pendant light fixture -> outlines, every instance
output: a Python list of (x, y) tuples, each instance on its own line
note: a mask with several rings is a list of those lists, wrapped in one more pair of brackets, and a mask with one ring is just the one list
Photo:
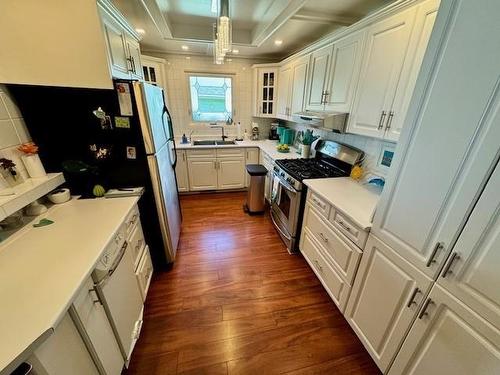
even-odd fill
[(232, 27), (231, 20), (229, 16), (229, 0), (219, 0), (219, 12), (217, 21), (214, 25), (214, 62), (217, 64), (223, 64), (224, 62), (225, 55), (231, 51), (232, 45)]

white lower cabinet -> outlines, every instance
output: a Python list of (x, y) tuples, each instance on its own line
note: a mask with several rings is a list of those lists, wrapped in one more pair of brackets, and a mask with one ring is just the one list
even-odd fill
[(415, 267), (402, 258), (386, 245), (371, 234), (366, 245), (348, 303), (345, 315), (349, 323), (381, 370), (385, 372), (396, 354), (416, 314), (423, 302), (423, 298), (432, 284), (432, 280), (426, 276)]
[(272, 186), (273, 182), (273, 165), (274, 165), (273, 161), (267, 154), (262, 151), (260, 151), (260, 163), (266, 168), (268, 172), (265, 178), (265, 198), (269, 203), (271, 199)]
[(245, 187), (245, 183), (246, 179), (245, 174), (245, 159), (242, 157), (238, 157), (236, 158), (225, 158), (217, 160), (217, 188), (221, 190), (228, 189), (240, 189)]
[(351, 287), (327, 261), (319, 249), (319, 244), (313, 238), (307, 230), (302, 232), (301, 244), (300, 249), (305, 258), (323, 285), (330, 296), (341, 312), (343, 312), (345, 308)]
[(410, 331), (399, 353), (389, 371), (388, 375), (427, 375), (431, 374), (454, 375), (495, 375), (500, 373), (500, 331), (494, 327), (438, 285), (434, 286)]
[(196, 191), (213, 190), (217, 189), (217, 179), (216, 158), (202, 158), (192, 159), (188, 157), (189, 189), (191, 191)]
[(99, 372), (86, 346), (69, 314), (66, 314), (59, 323), (54, 332), (31, 356), (27, 361), (33, 366), (33, 373), (43, 375), (66, 375), (70, 374), (75, 375), (99, 375)]
[(138, 266), (136, 270), (136, 275), (142, 297), (144, 302), (146, 300), (147, 294), (152, 277), (153, 273), (153, 267), (151, 258), (148, 246), (145, 246)]
[(185, 150), (177, 150), (177, 162), (175, 170), (177, 182), (178, 192), (185, 192), (189, 191), (188, 170), (187, 159)]
[(100, 298), (95, 290), (93, 281), (89, 278), (84, 284), (73, 303), (70, 309), (70, 313), (76, 326), (81, 333), (82, 337), (86, 338), (89, 351), (95, 353), (97, 365), (103, 369), (106, 375), (120, 374), (124, 365), (124, 359)]
[[(243, 189), (248, 186), (249, 180), (246, 170), (246, 164), (255, 164), (259, 162), (259, 148), (250, 148), (226, 147), (228, 148), (198, 149), (185, 150), (187, 165), (186, 170), (189, 188), (181, 191), (197, 191)], [(178, 186), (180, 178), (178, 174)]]

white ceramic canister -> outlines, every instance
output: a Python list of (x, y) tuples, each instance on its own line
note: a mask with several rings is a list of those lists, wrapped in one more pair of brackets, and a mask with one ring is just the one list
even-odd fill
[(38, 154), (32, 154), (28, 155), (23, 155), (22, 158), (23, 162), (28, 173), (31, 178), (38, 178), (45, 177), (46, 173)]
[(302, 145), (301, 150), (301, 157), (304, 158), (309, 158), (310, 156), (311, 145)]

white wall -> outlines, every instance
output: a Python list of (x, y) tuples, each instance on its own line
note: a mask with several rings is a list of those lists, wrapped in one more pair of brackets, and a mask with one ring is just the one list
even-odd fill
[[(184, 133), (188, 136), (194, 129), (193, 138), (207, 136), (220, 135), (221, 129), (210, 129), (207, 125), (193, 124), (189, 112), (190, 107), (187, 75), (192, 72), (207, 73), (230, 74), (233, 78), (233, 99), (235, 112), (233, 120), (236, 123), (241, 121), (242, 129), (246, 129), (250, 133), (252, 122), (258, 122), (260, 130), (261, 138), (267, 138), (271, 120), (252, 117), (252, 66), (256, 61), (235, 58), (231, 61), (221, 65), (214, 64), (212, 57), (162, 54), (144, 52), (148, 55), (164, 58), (167, 62), (165, 67), (169, 106), (174, 124), (175, 136), (180, 137)], [(236, 126), (227, 126), (225, 132), (232, 136), (236, 135)]]
[(0, 158), (7, 158), (13, 161), (16, 165), (17, 171), (25, 178), (29, 177), (28, 176), (21, 158), (22, 153), (16, 149), (21, 144), (31, 140), (30, 136), (27, 130), (21, 114), (18, 108), (9, 95), (5, 86), (0, 85)]

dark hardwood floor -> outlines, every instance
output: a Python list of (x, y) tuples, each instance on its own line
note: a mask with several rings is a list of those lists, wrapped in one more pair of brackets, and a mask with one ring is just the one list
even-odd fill
[(220, 194), (182, 196), (181, 200), (183, 215), (182, 233), (175, 266), (169, 272), (155, 275), (146, 302), (143, 330), (134, 352), (130, 366), (125, 374), (290, 374), (379, 374), (378, 369), (323, 288), (301, 255), (289, 255), (274, 229), (268, 216), (247, 216), (242, 210), (245, 193), (224, 193)]

